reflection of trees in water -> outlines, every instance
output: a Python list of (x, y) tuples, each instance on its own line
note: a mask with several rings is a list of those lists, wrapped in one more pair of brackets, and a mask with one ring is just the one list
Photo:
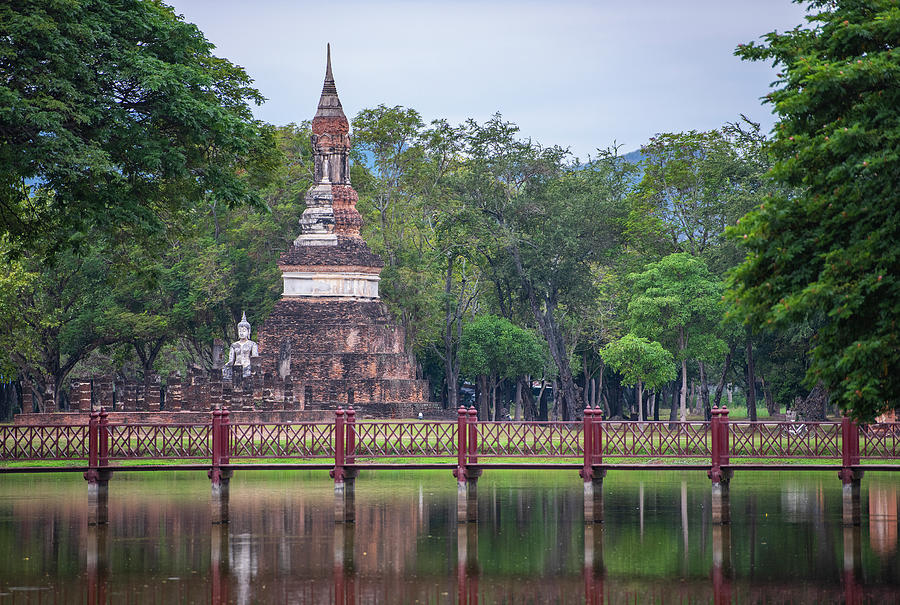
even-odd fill
[[(606, 510), (602, 546), (604, 572), (598, 576), (607, 601), (618, 602), (626, 592), (640, 601), (658, 594), (664, 600), (710, 600), (711, 532), (708, 480), (688, 481), (683, 493), (681, 479), (640, 481), (620, 478), (605, 485)], [(228, 594), (238, 602), (329, 601), (334, 573), (333, 491), (330, 481), (282, 480), (232, 482), (231, 521), (225, 533)], [(576, 478), (543, 485), (528, 478), (512, 480), (483, 478), (479, 484), (478, 589), (487, 603), (510, 594), (509, 600), (573, 601), (584, 596), (585, 551), (581, 485)], [(757, 476), (739, 475), (732, 483), (733, 597), (745, 600), (841, 600), (840, 481), (801, 480), (804, 497), (784, 496), (780, 487), (750, 488)], [(357, 517), (352, 548), (355, 591), (360, 601), (427, 600), (450, 603), (456, 592), (457, 530), (453, 478), (433, 479), (404, 478), (397, 489), (373, 489), (381, 479), (365, 477), (357, 485)], [(209, 600), (211, 533), (207, 481), (172, 481), (113, 480), (110, 487), (109, 594), (135, 594), (134, 601), (149, 600)], [(0, 480), (0, 592), (13, 581), (54, 587), (61, 594), (79, 594), (84, 586), (87, 535), (85, 486), (80, 480), (63, 489), (37, 486), (37, 494), (22, 489), (20, 499)], [(869, 491), (871, 546), (877, 552), (896, 544), (897, 482), (872, 482)], [(864, 586), (866, 595), (886, 595), (900, 573), (898, 558), (885, 555), (878, 568), (866, 567), (866, 580), (887, 586)]]

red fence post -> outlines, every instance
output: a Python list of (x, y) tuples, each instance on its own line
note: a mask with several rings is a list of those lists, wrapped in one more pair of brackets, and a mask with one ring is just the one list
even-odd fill
[(335, 484), (344, 484), (345, 448), (345, 414), (343, 408), (337, 408), (335, 421), (334, 432), (335, 467), (330, 473), (331, 477), (335, 480)]
[[(89, 445), (88, 460), (89, 466), (93, 469), (99, 466), (98, 462), (99, 456), (99, 419), (100, 415), (99, 411), (92, 411), (89, 418), (88, 437), (88, 447)], [(86, 473), (86, 479), (95, 481), (97, 477), (88, 478)]]
[(98, 425), (98, 467), (107, 467), (109, 463), (109, 424), (108, 417), (109, 413), (101, 408)]
[(842, 419), (841, 429), (842, 433), (842, 467), (838, 474), (843, 484), (842, 495), (842, 521), (845, 526), (857, 526), (861, 524), (861, 481), (864, 471), (859, 466), (860, 459), (859, 444), (859, 425), (849, 417), (845, 415)]
[(88, 435), (88, 471), (84, 473), (84, 478), (91, 484), (96, 484), (99, 479), (99, 427), (100, 411), (92, 411), (89, 416)]
[(215, 408), (212, 413), (211, 439), (212, 443), (211, 448), (211, 464), (212, 468), (209, 475), (215, 484), (218, 480), (218, 468), (221, 462), (221, 433), (220, 429), (221, 423), (221, 411)]
[(842, 417), (841, 425), (842, 445), (842, 468), (839, 475), (843, 483), (846, 485), (859, 480), (862, 476), (862, 471), (854, 470), (853, 467), (858, 466), (860, 462), (859, 439), (859, 428), (858, 424), (846, 415)]
[(724, 406), (720, 408), (714, 407), (711, 412), (711, 418), (709, 426), (709, 432), (711, 439), (711, 464), (708, 475), (712, 482), (712, 504), (711, 509), (713, 523), (722, 524), (730, 524), (730, 509), (729, 486), (732, 471), (726, 468), (730, 463), (729, 448), (728, 408)]
[(471, 465), (478, 464), (478, 412), (473, 405), (466, 414), (468, 427), (467, 447), (468, 453), (466, 465), (466, 481), (464, 485), (457, 484), (458, 489), (456, 494), (457, 498), (456, 503), (456, 520), (470, 523), (478, 520), (478, 479), (481, 475), (481, 469), (475, 468)]
[(466, 479), (467, 443), (467, 434), (468, 430), (467, 423), (468, 415), (465, 407), (460, 406), (457, 411), (457, 467), (453, 472), (454, 477), (456, 477), (459, 485), (464, 484)]
[(593, 459), (593, 464), (602, 464), (603, 437), (602, 428), (602, 409), (596, 407), (593, 411), (594, 416), (593, 419), (592, 424), (594, 432), (593, 443), (594, 454)]
[(605, 470), (595, 470), (594, 466), (600, 458), (602, 439), (600, 432), (601, 411), (589, 407), (584, 410), (583, 423), (584, 457), (583, 468), (579, 471), (584, 483), (584, 519), (586, 523), (603, 522), (604, 508), (602, 494), (602, 487)]
[(347, 438), (346, 463), (350, 465), (354, 464), (355, 460), (356, 444), (356, 412), (352, 407), (347, 410), (346, 426)]
[(467, 413), (468, 417), (468, 424), (469, 428), (468, 435), (468, 464), (475, 464), (478, 462), (477, 449), (477, 431), (478, 413), (474, 406), (469, 408)]
[(229, 422), (230, 413), (228, 410), (223, 408), (221, 411), (220, 422), (220, 464), (230, 464), (231, 442), (230, 420)]
[[(730, 464), (730, 439), (729, 418), (728, 420), (729, 411), (727, 407), (723, 405), (720, 409), (720, 419), (719, 428), (721, 432), (719, 459), (719, 463), (726, 466)], [(730, 474), (726, 477), (730, 479)]]
[(594, 413), (592, 408), (585, 408), (583, 418), (583, 467), (579, 474), (585, 482), (590, 482), (593, 477), (592, 469), (594, 452), (593, 443), (594, 432), (593, 429), (593, 419)]
[(211, 500), (211, 518), (213, 524), (229, 523), (229, 481), (233, 471), (221, 469), (221, 465), (230, 463), (230, 456), (228, 420), (229, 412), (223, 409), (214, 409), (212, 415), (211, 438), (212, 442), (211, 455), (211, 467), (208, 473), (212, 485)]
[(353, 522), (355, 518), (355, 485), (356, 469), (345, 467), (353, 462), (355, 447), (355, 412), (351, 409), (346, 414), (342, 408), (337, 408), (334, 431), (335, 467), (330, 473), (335, 482), (335, 521), (340, 522)]
[(709, 423), (709, 433), (711, 440), (710, 448), (711, 452), (711, 463), (708, 475), (713, 484), (720, 484), (723, 478), (721, 467), (723, 463), (723, 455), (725, 448), (723, 441), (723, 433), (722, 429), (724, 408), (713, 407), (711, 411), (711, 419)]
[(108, 520), (108, 481), (111, 475), (111, 471), (108, 467), (108, 413), (102, 409), (98, 412), (91, 412), (89, 421), (88, 434), (88, 471), (83, 474), (88, 483), (88, 525), (106, 524)]

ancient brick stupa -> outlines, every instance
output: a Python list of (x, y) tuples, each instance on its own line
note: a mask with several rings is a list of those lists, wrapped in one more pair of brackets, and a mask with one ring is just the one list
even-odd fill
[(350, 182), (348, 155), (351, 147), (348, 123), (333, 80), (329, 46), (324, 86), (312, 125), (312, 145), (315, 156), (314, 183), (305, 196), (306, 207), (300, 219), (301, 233), (278, 262), (283, 278), (283, 294), (258, 334), (262, 371), (292, 378), (295, 406), (304, 409), (331, 409), (352, 404), (362, 416), (409, 416), (436, 411), (439, 407), (429, 402), (427, 381), (416, 379), (415, 367), (405, 351), (404, 332), (393, 320), (377, 293), (383, 263), (360, 236), (361, 217), (356, 208), (358, 197)]

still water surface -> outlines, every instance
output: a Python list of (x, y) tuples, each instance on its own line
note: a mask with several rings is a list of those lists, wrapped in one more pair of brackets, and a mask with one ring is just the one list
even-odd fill
[(0, 476), (0, 605), (15, 603), (614, 603), (797, 602), (900, 602), (900, 558), (897, 553), (900, 474), (868, 473), (863, 480), (861, 526), (846, 529), (841, 522), (841, 485), (834, 473), (737, 473), (731, 488), (732, 523), (724, 528), (710, 523), (710, 482), (702, 472), (611, 472), (604, 483), (605, 523), (584, 525), (582, 484), (574, 471), (487, 471), (479, 482), (479, 523), (457, 526), (455, 481), (446, 471), (361, 473), (356, 486), (357, 523), (335, 524), (333, 487), (325, 472), (237, 472), (231, 484), (231, 523), (212, 526), (208, 480), (199, 473), (136, 473), (115, 475), (109, 485), (109, 525), (88, 527), (86, 484), (78, 475)]

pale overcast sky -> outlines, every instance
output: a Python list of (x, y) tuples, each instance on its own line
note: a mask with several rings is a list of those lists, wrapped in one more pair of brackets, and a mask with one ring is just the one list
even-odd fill
[(470, 117), (483, 121), (498, 111), (521, 127), (521, 133), (546, 145), (559, 144), (582, 158), (617, 141), (625, 152), (636, 149), (655, 133), (713, 129), (744, 114), (770, 129), (773, 121), (769, 107), (760, 103), (775, 75), (770, 65), (744, 62), (733, 56), (734, 47), (774, 30), (784, 31), (804, 22), (804, 9), (788, 0), (545, 0), (385, 1), (217, 0), (169, 0), (177, 12), (199, 27), (216, 47), (216, 54), (244, 67), (268, 101), (254, 111), (258, 118), (280, 125), (313, 117), (324, 76), (326, 42), (331, 42), (334, 77), (346, 113), (351, 119), (360, 109), (381, 104), (406, 106), (418, 110), (426, 121), (443, 117), (456, 124)]

